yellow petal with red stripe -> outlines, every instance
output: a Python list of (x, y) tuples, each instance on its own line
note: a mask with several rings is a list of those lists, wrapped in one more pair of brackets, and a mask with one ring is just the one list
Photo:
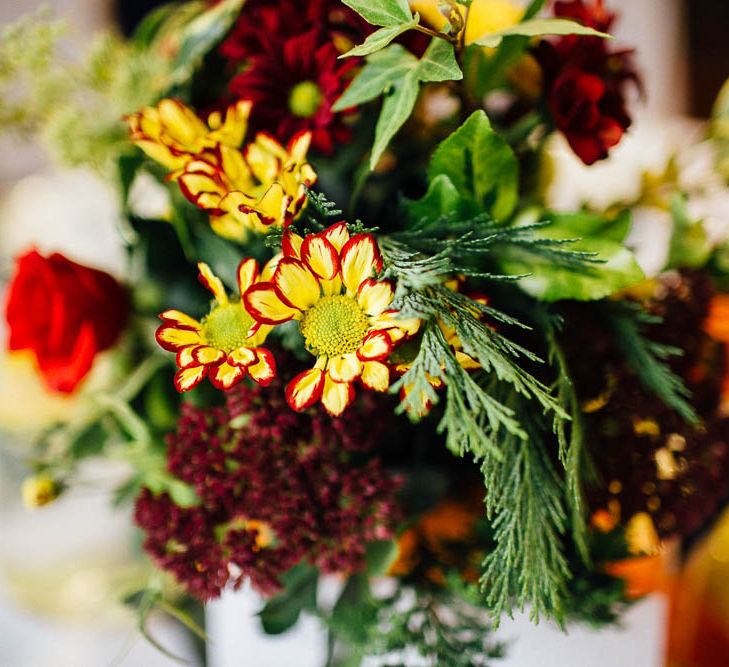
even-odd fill
[(194, 330), (200, 330), (201, 326), (200, 322), (188, 315), (177, 310), (167, 310), (159, 315), (160, 319), (169, 324), (175, 325), (180, 328), (188, 328)]
[(208, 129), (193, 111), (177, 100), (171, 99), (163, 99), (157, 106), (161, 123), (165, 126), (165, 131), (177, 141), (193, 149), (196, 140), (207, 134)]
[(341, 383), (335, 381), (326, 373), (322, 399), (322, 403), (327, 411), (333, 416), (337, 416), (341, 415), (354, 399), (354, 386), (350, 383)]
[(318, 280), (307, 266), (299, 260), (284, 257), (279, 263), (273, 278), (273, 282), (278, 296), (284, 303), (303, 311), (314, 305), (321, 298), (321, 288)]
[(194, 366), (180, 370), (175, 374), (174, 381), (176, 389), (180, 392), (185, 392), (194, 388), (203, 380), (207, 373), (207, 367), (203, 366)]
[(373, 361), (363, 362), (363, 369), (361, 377), (362, 383), (368, 388), (376, 391), (383, 392), (388, 389), (390, 381), (390, 372), (388, 366), (381, 362)]
[(255, 351), (258, 356), (258, 362), (248, 368), (248, 373), (251, 378), (261, 386), (267, 386), (272, 382), (276, 375), (276, 366), (273, 354), (268, 350), (264, 348), (257, 348)]
[(183, 329), (172, 326), (162, 325), (156, 330), (156, 339), (160, 346), (169, 351), (176, 352), (181, 348), (187, 346), (201, 344), (199, 332), (188, 329)]
[(327, 368), (328, 372), (335, 381), (342, 382), (350, 382), (359, 377), (362, 369), (362, 363), (359, 359), (356, 354), (352, 353), (338, 356), (330, 359)]
[(237, 272), (237, 279), (239, 288), (239, 292), (242, 296), (250, 286), (254, 284), (259, 274), (259, 268), (258, 263), (255, 259), (247, 258), (240, 263)]
[(300, 254), (301, 258), (318, 277), (325, 280), (330, 280), (338, 274), (340, 266), (339, 255), (335, 247), (323, 236), (317, 234), (306, 237), (301, 245)]
[(237, 384), (245, 376), (245, 370), (237, 366), (230, 365), (226, 361), (210, 369), (209, 375), (211, 383), (217, 388), (223, 390), (228, 390)]
[(227, 363), (234, 366), (247, 367), (256, 362), (257, 358), (256, 354), (252, 349), (245, 347), (241, 347), (228, 354)]
[(265, 282), (255, 284), (247, 290), (243, 297), (243, 301), (246, 309), (254, 319), (265, 324), (276, 325), (290, 320), (297, 316), (300, 312), (281, 301), (277, 294), (273, 283)]
[(226, 358), (225, 352), (209, 346), (201, 346), (194, 349), (193, 356), (199, 364), (206, 365), (216, 364)]
[(381, 314), (388, 308), (394, 297), (394, 290), (390, 281), (376, 281), (373, 279), (369, 278), (362, 282), (359, 288), (357, 298), (358, 303), (364, 312), (370, 316), (377, 316)]
[(288, 153), (290, 154), (292, 160), (297, 163), (303, 162), (305, 159), (311, 143), (312, 137), (312, 132), (304, 131), (294, 135), (290, 140), (287, 146)]
[(339, 253), (345, 245), (350, 240), (350, 236), (346, 222), (339, 222), (326, 229), (322, 234), (335, 248)]
[(371, 234), (360, 234), (351, 238), (345, 245), (341, 253), (341, 273), (343, 281), (349, 295), (354, 296), (363, 281), (380, 271), (382, 264), (381, 256), (376, 241)]
[(212, 292), (218, 302), (223, 305), (228, 303), (228, 297), (222, 282), (212, 271), (206, 263), (202, 262), (198, 264), (200, 282), (208, 289)]
[(301, 411), (309, 407), (315, 403), (321, 398), (325, 382), (325, 372), (318, 368), (314, 368), (301, 373), (289, 382), (286, 388), (286, 399), (290, 407), (297, 411)]
[(364, 340), (357, 352), (357, 356), (364, 361), (381, 361), (387, 358), (393, 349), (393, 343), (390, 337), (385, 331), (372, 331), (366, 335)]
[(297, 259), (301, 259), (300, 251), (304, 239), (294, 232), (288, 229), (282, 234), (282, 247), (283, 255), (287, 257), (292, 257)]
[(179, 368), (183, 369), (198, 364), (194, 357), (194, 351), (198, 348), (194, 344), (180, 349), (177, 353), (176, 358), (176, 362)]

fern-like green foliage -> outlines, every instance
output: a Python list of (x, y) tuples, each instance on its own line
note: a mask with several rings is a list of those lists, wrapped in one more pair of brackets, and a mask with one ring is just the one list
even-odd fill
[(603, 310), (608, 324), (612, 330), (617, 344), (622, 351), (626, 359), (646, 389), (654, 393), (668, 406), (672, 408), (686, 421), (693, 424), (698, 423), (699, 417), (690, 402), (691, 393), (680, 378), (673, 372), (666, 362), (670, 357), (683, 354), (680, 349), (652, 341), (645, 337), (644, 332), (647, 325), (659, 323), (660, 319), (645, 312), (638, 306), (625, 303), (611, 304)]

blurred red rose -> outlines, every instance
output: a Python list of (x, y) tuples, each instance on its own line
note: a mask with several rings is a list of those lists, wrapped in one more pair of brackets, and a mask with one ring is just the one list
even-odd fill
[[(574, 152), (587, 166), (607, 157), (609, 150), (619, 142), (631, 123), (626, 104), (626, 87), (630, 81), (641, 88), (632, 59), (633, 49), (612, 50), (609, 41), (599, 37), (576, 35), (567, 35), (554, 39), (542, 40), (533, 51), (543, 71), (547, 107), (557, 129), (563, 133)], [(555, 2), (554, 13), (557, 17), (575, 20), (587, 26), (603, 32), (609, 31), (616, 15), (606, 10), (602, 1), (571, 0)]]
[(73, 391), (90, 370), (96, 354), (114, 345), (125, 323), (128, 303), (124, 289), (113, 277), (101, 271), (78, 264), (57, 253), (44, 257), (34, 249), (16, 260), (16, 270), (7, 294), (6, 317), (9, 328), (8, 350), (28, 350), (33, 351), (46, 384), (54, 391), (69, 393)]

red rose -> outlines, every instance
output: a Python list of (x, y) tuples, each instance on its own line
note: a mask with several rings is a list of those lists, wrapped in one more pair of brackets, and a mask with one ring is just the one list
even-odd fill
[(127, 311), (127, 300), (125, 291), (113, 277), (101, 271), (80, 265), (57, 253), (47, 258), (32, 250), (16, 260), (16, 272), (10, 284), (6, 304), (6, 317), (9, 328), (8, 350), (30, 350), (35, 354), (39, 368), (48, 386), (55, 391), (69, 393), (73, 391), (89, 371), (96, 354), (112, 346), (118, 337), (124, 325)]
[(609, 90), (602, 79), (596, 75), (576, 70), (568, 70), (557, 78), (549, 94), (548, 105), (556, 125), (562, 132), (576, 155), (588, 166), (607, 157), (609, 149), (618, 144), (631, 121), (625, 110), (622, 97)]
[[(589, 165), (608, 156), (609, 149), (618, 144), (631, 122), (626, 106), (626, 85), (631, 82), (641, 86), (632, 61), (633, 50), (612, 50), (608, 41), (599, 37), (576, 35), (567, 35), (554, 39), (542, 40), (535, 49), (534, 53), (542, 69), (547, 107), (555, 125), (565, 136), (573, 150), (584, 163)], [(610, 29), (615, 16), (604, 8), (602, 0), (591, 3), (579, 0), (555, 2), (554, 13), (556, 17), (571, 19), (603, 32)]]

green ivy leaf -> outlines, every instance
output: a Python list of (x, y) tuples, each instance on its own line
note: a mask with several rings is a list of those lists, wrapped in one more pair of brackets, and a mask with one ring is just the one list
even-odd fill
[(399, 44), (392, 44), (383, 50), (368, 57), (367, 63), (343, 94), (333, 106), (332, 110), (336, 112), (368, 102), (376, 98), (395, 83), (400, 80), (417, 65), (418, 61), (416, 57)]
[(518, 35), (530, 37), (545, 35), (586, 35), (607, 38), (612, 38), (609, 34), (600, 32), (570, 20), (557, 18), (547, 18), (543, 19), (531, 19), (496, 32), (487, 33), (473, 43), (477, 45), (494, 48), (500, 44), (503, 38), (507, 36)]
[(223, 0), (223, 1), (199, 15), (188, 24), (180, 34), (180, 40), (179, 49), (175, 58), (171, 78), (171, 83), (180, 84), (189, 79), (195, 69), (206, 55), (222, 40), (238, 17), (244, 4), (245, 0)]
[(415, 27), (420, 22), (420, 16), (416, 13), (410, 21), (393, 26), (381, 28), (367, 37), (364, 43), (360, 44), (339, 57), (342, 58), (356, 56), (365, 56), (381, 50), (388, 45), (397, 37), (401, 34)]
[(422, 58), (411, 62), (411, 66), (402, 79), (393, 83), (393, 90), (385, 100), (376, 126), (375, 137), (369, 167), (374, 168), (392, 138), (407, 120), (412, 112), (418, 95), (420, 82), (434, 82), (462, 79), (463, 75), (456, 60), (453, 45), (435, 37)]
[(390, 94), (385, 98), (375, 131), (375, 139), (372, 150), (370, 162), (370, 168), (374, 169), (376, 165), (390, 141), (410, 116), (415, 105), (419, 90), (419, 84), (415, 70), (408, 73), (403, 79), (395, 84)]
[(412, 20), (412, 13), (409, 6), (408, 0), (342, 0), (343, 3), (355, 11), (371, 24), (386, 27), (393, 27)]
[(269, 599), (259, 614), (264, 631), (268, 634), (280, 634), (291, 628), (297, 621), (302, 611), (306, 609), (314, 609), (316, 605), (316, 596), (318, 577), (318, 570), (306, 564), (299, 564), (281, 577), (285, 590)]
[(511, 214), (517, 202), (518, 192), (518, 164), (513, 152), (506, 141), (492, 129), (486, 114), (482, 111), (475, 111), (460, 128), (438, 146), (431, 161), (428, 171), (428, 177), (431, 182), (439, 175), (446, 174), (462, 197), (474, 201), (491, 213), (496, 220), (503, 220)]

